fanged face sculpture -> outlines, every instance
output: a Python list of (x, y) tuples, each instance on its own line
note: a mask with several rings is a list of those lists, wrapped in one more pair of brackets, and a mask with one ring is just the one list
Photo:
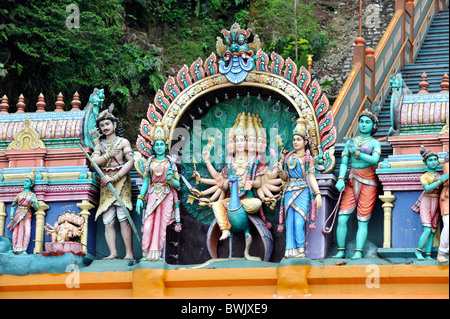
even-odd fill
[(234, 23), (230, 31), (226, 30), (222, 30), (226, 44), (224, 44), (222, 39), (218, 38), (216, 43), (218, 55), (222, 58), (219, 62), (219, 72), (224, 75), (228, 80), (234, 84), (238, 84), (242, 82), (250, 71), (254, 68), (254, 62), (253, 57), (259, 48), (259, 39), (256, 35), (254, 42), (248, 44), (248, 39), (252, 33), (251, 29), (244, 30), (240, 28), (239, 24)]

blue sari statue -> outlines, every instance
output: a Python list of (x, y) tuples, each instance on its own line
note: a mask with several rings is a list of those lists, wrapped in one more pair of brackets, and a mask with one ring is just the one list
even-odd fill
[(314, 161), (310, 151), (309, 142), (307, 135), (307, 127), (308, 121), (302, 118), (298, 120), (293, 133), (293, 145), (295, 150), (289, 153), (284, 149), (282, 149), (278, 166), (280, 178), (286, 182), (283, 194), (280, 211), (280, 225), (277, 230), (281, 233), (284, 229), (283, 224), (283, 219), (286, 227), (286, 239), (285, 258), (300, 258), (305, 257), (305, 226), (310, 212), (310, 229), (314, 231), (315, 227), (316, 212), (322, 207), (322, 200), (318, 184), (315, 178)]

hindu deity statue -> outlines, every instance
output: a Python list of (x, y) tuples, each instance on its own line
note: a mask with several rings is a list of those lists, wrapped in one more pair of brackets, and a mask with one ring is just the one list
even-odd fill
[(33, 169), (25, 179), (24, 186), (24, 190), (17, 195), (12, 202), (9, 216), (11, 220), (7, 227), (12, 233), (12, 240), (13, 248), (12, 252), (16, 254), (25, 254), (30, 241), (31, 231), (32, 207), (37, 211), (39, 207), (36, 194), (31, 190), (34, 184), (35, 176), (35, 169)]
[[(443, 222), (443, 227), (441, 232), (440, 243), (440, 247), (439, 245), (437, 260), (442, 263), (448, 261), (447, 257), (446, 259), (444, 255), (449, 253), (449, 225), (448, 221), (449, 215), (449, 183), (448, 178), (443, 184), (442, 190), (440, 194), (440, 210)], [(449, 175), (449, 153), (448, 151), (445, 158), (445, 162), (443, 166), (443, 173)]]
[[(369, 111), (365, 110), (358, 117), (359, 128), (360, 134), (346, 142), (343, 151), (341, 164), (339, 170), (339, 175), (336, 187), (339, 192), (343, 192), (342, 200), (338, 214), (338, 223), (336, 231), (338, 251), (334, 258), (343, 258), (345, 255), (345, 244), (347, 233), (347, 223), (352, 213), (356, 210), (357, 212), (358, 228), (356, 236), (356, 245), (355, 252), (352, 259), (361, 259), (363, 252), (363, 248), (368, 235), (368, 226), (376, 200), (377, 190), (377, 181), (375, 169), (380, 159), (381, 153), (381, 147), (379, 142), (371, 136), (377, 131), (379, 122), (377, 117)], [(350, 166), (348, 181), (345, 182), (348, 166)]]
[[(440, 247), (439, 245), (437, 260), (442, 263), (443, 262), (448, 262), (444, 255), (449, 253), (449, 220), (448, 222), (449, 216), (449, 183), (448, 179), (443, 183), (443, 187), (440, 196), (440, 209), (443, 222), (443, 227), (441, 232), (440, 243)], [(445, 162), (443, 166), (443, 173), (449, 175), (449, 153), (448, 151), (445, 158)]]
[[(278, 173), (281, 179), (287, 183), (283, 191), (280, 215), (280, 220), (285, 222), (286, 232), (286, 245), (284, 258), (296, 257), (297, 258), (305, 257), (305, 227), (308, 217), (308, 212), (310, 215), (310, 221), (309, 228), (315, 230), (316, 211), (320, 209), (322, 205), (322, 201), (320, 192), (317, 181), (315, 177), (314, 160), (311, 152), (310, 143), (308, 137), (308, 121), (304, 118), (299, 118), (293, 132), (293, 143), (294, 151), (289, 152), (282, 148), (278, 165)], [(284, 229), (281, 222), (278, 231), (282, 232)]]
[(104, 174), (101, 180), (100, 197), (99, 206), (96, 213), (95, 220), (101, 215), (105, 226), (105, 238), (111, 254), (104, 259), (114, 259), (118, 258), (118, 254), (116, 246), (116, 236), (115, 223), (117, 219), (120, 223), (121, 234), (125, 245), (126, 253), (124, 259), (134, 260), (132, 238), (132, 230), (126, 213), (110, 190), (106, 185), (111, 182), (127, 209), (132, 211), (131, 190), (131, 179), (129, 173), (134, 164), (133, 153), (130, 143), (124, 136), (124, 132), (120, 120), (112, 114), (112, 106), (98, 114), (96, 125), (101, 134), (100, 141), (95, 147), (93, 154), (92, 159), (101, 169)]
[[(269, 205), (273, 205), (272, 199), (276, 203), (277, 198), (272, 192), (280, 192), (281, 179), (275, 180), (273, 172), (277, 175), (275, 168), (269, 169), (268, 165), (262, 162), (262, 156), (266, 153), (267, 143), (267, 136), (264, 129), (261, 125), (261, 120), (258, 115), (242, 112), (237, 115), (233, 127), (228, 131), (226, 142), (227, 155), (222, 171), (218, 172), (211, 163), (210, 158), (211, 144), (207, 144), (202, 153), (203, 160), (212, 178), (201, 178), (199, 173), (194, 170), (194, 176), (199, 184), (212, 185), (202, 192), (195, 188), (190, 189), (194, 195), (201, 196), (200, 201), (209, 205), (212, 209), (222, 234), (220, 240), (230, 237), (230, 230), (232, 226), (228, 218), (227, 209), (230, 200), (228, 176), (228, 170), (234, 170), (238, 178), (239, 197), (245, 211), (249, 214), (254, 214), (258, 212), (265, 222), (261, 208), (263, 201)], [(203, 197), (209, 194), (214, 194), (209, 198)]]
[(238, 84), (242, 82), (250, 71), (254, 68), (256, 56), (256, 52), (258, 51), (260, 44), (258, 36), (255, 36), (253, 43), (247, 43), (252, 32), (251, 28), (245, 30), (241, 29), (238, 23), (234, 23), (231, 28), (231, 30), (223, 30), (221, 31), (224, 37), (226, 43), (224, 44), (222, 39), (218, 37), (216, 43), (217, 51), (221, 59), (219, 62), (219, 72), (224, 75), (232, 84)]
[[(136, 204), (136, 212), (142, 215), (142, 231), (143, 235), (142, 240), (142, 244), (143, 260), (156, 261), (161, 259), (166, 237), (166, 230), (168, 225), (176, 221), (175, 230), (180, 233), (181, 229), (179, 203), (177, 192), (180, 186), (180, 179), (176, 164), (176, 156), (170, 156), (168, 152), (168, 138), (164, 127), (159, 120), (153, 127), (151, 131), (151, 146), (154, 153), (147, 159), (144, 173), (140, 167), (137, 167), (143, 177), (143, 183)], [(146, 205), (144, 210), (144, 200)]]
[[(441, 185), (448, 180), (450, 174), (444, 173), (441, 177), (436, 171), (439, 164), (438, 156), (435, 152), (428, 150), (422, 146), (420, 153), (426, 166), (424, 174), (419, 178), (424, 188), (424, 190), (412, 208), (413, 211), (419, 213), (423, 228), (423, 232), (419, 239), (419, 242), (415, 253), (418, 260), (432, 260), (431, 254), (433, 243), (434, 235), (438, 227), (440, 220), (439, 201)], [(426, 257), (424, 258), (422, 254), (425, 246)]]
[(51, 236), (52, 242), (67, 242), (73, 239), (81, 236), (83, 231), (83, 226), (85, 221), (83, 217), (72, 212), (68, 211), (59, 215), (53, 227), (47, 223), (45, 230), (47, 231), (46, 235)]

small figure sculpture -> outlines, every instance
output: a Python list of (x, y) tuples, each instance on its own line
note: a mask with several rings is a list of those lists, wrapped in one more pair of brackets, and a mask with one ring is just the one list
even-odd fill
[[(338, 251), (334, 258), (343, 258), (345, 255), (345, 244), (347, 232), (347, 223), (352, 213), (357, 209), (358, 228), (356, 236), (356, 244), (355, 253), (352, 258), (354, 260), (361, 259), (364, 245), (368, 235), (368, 226), (376, 200), (377, 190), (377, 182), (375, 170), (381, 155), (381, 147), (379, 142), (372, 137), (378, 127), (378, 118), (371, 112), (364, 110), (358, 117), (360, 135), (350, 139), (346, 142), (342, 155), (342, 159), (339, 171), (339, 175), (336, 187), (339, 192), (344, 192), (339, 213), (337, 229), (337, 247)], [(349, 180), (345, 184), (345, 177), (349, 165), (349, 161), (351, 161), (350, 167)]]
[[(31, 222), (32, 214), (31, 207), (38, 211), (39, 206), (37, 200), (36, 194), (31, 191), (32, 186), (34, 185), (35, 173), (35, 169), (33, 169), (30, 174), (26, 177), (24, 185), (24, 191), (19, 193), (15, 198), (11, 204), (10, 217), (11, 221), (6, 228), (13, 232), (12, 236), (13, 252), (16, 254), (25, 254), (30, 241), (31, 231)], [(16, 204), (18, 208), (15, 208)]]
[[(314, 160), (311, 153), (308, 137), (308, 121), (303, 118), (298, 119), (293, 132), (293, 145), (295, 150), (288, 153), (286, 149), (281, 149), (280, 160), (278, 164), (279, 176), (286, 184), (281, 202), (280, 217), (281, 222), (285, 217), (286, 235), (286, 245), (284, 258), (296, 257), (297, 258), (305, 257), (305, 226), (307, 219), (308, 212), (310, 212), (310, 223), (309, 228), (314, 231), (315, 227), (316, 211), (320, 209), (322, 205), (322, 201), (320, 192), (317, 181), (315, 177)], [(278, 228), (279, 233), (283, 231), (282, 222)]]
[(68, 242), (75, 238), (80, 237), (83, 231), (84, 219), (82, 216), (77, 215), (73, 212), (69, 211), (58, 216), (57, 220), (53, 226), (47, 223), (45, 230), (47, 231), (46, 235), (51, 237), (53, 242)]
[[(142, 242), (143, 260), (157, 261), (161, 259), (166, 237), (166, 230), (167, 226), (176, 221), (175, 231), (180, 232), (181, 228), (178, 196), (176, 191), (180, 186), (179, 174), (175, 162), (177, 157), (168, 155), (166, 142), (167, 142), (166, 134), (162, 123), (158, 121), (152, 130), (152, 138), (154, 154), (148, 158), (144, 175), (144, 179), (136, 205), (136, 211), (139, 215), (143, 209), (143, 224), (142, 231), (143, 235)], [(144, 201), (147, 203), (144, 211)]]
[[(443, 221), (443, 227), (441, 232), (440, 243), (440, 247), (439, 245), (437, 260), (442, 263), (449, 261), (445, 258), (445, 254), (449, 254), (449, 192), (449, 183), (448, 179), (444, 182), (440, 197), (440, 209)], [(448, 151), (445, 158), (445, 162), (443, 166), (443, 173), (449, 175), (449, 153)]]
[(116, 239), (115, 220), (118, 219), (120, 223), (121, 233), (124, 241), (126, 252), (124, 259), (130, 260), (134, 259), (132, 243), (132, 230), (126, 214), (110, 190), (106, 185), (111, 182), (128, 210), (132, 210), (131, 193), (131, 180), (129, 173), (134, 164), (132, 148), (128, 140), (124, 138), (124, 132), (120, 121), (112, 113), (113, 104), (108, 109), (101, 112), (98, 116), (96, 126), (101, 131), (100, 142), (95, 147), (92, 158), (93, 161), (102, 168), (102, 172), (105, 174), (101, 180), (100, 199), (99, 206), (96, 214), (95, 219), (102, 215), (105, 228), (105, 238), (111, 254), (103, 259), (114, 259), (118, 258), (118, 253), (116, 247)]
[[(433, 243), (434, 235), (439, 224), (439, 194), (441, 185), (448, 180), (448, 173), (441, 176), (436, 172), (439, 162), (438, 155), (434, 152), (426, 149), (422, 146), (420, 153), (426, 166), (426, 172), (419, 178), (424, 188), (424, 190), (415, 204), (413, 205), (412, 210), (420, 214), (420, 217), (424, 230), (420, 238), (415, 254), (418, 260), (432, 260), (431, 254)], [(425, 245), (426, 256), (424, 259), (422, 252)]]

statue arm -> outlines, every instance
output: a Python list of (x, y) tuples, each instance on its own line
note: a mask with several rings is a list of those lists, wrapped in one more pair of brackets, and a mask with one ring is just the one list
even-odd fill
[(358, 159), (362, 160), (367, 163), (374, 166), (377, 165), (380, 159), (381, 155), (381, 147), (378, 141), (377, 140), (375, 144), (374, 142), (374, 151), (369, 155), (370, 154), (359, 153)]
[(107, 159), (101, 153), (101, 145), (99, 144), (97, 144), (94, 149), (94, 151), (92, 155), (92, 158), (97, 165), (101, 166), (106, 163)]
[(124, 157), (126, 161), (124, 165), (122, 167), (117, 174), (118, 174), (119, 178), (121, 178), (127, 174), (131, 171), (134, 165), (133, 152), (129, 141), (125, 139), (124, 139), (120, 142), (124, 144), (123, 145), (122, 152), (123, 150)]

